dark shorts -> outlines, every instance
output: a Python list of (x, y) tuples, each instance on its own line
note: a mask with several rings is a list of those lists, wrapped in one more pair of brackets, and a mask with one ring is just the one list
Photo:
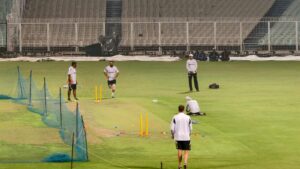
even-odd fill
[(116, 80), (109, 80), (107, 81), (108, 85), (109, 86), (110, 86), (114, 84), (116, 84)]
[(190, 141), (176, 141), (176, 149), (181, 150), (191, 150), (191, 146)]
[(188, 76), (197, 76), (197, 73), (189, 72), (188, 71)]
[(77, 89), (77, 85), (75, 84), (70, 84), (69, 86), (69, 90), (76, 90)]
[(188, 113), (187, 114), (187, 115), (192, 116), (205, 116), (207, 114), (203, 112), (192, 113), (190, 112)]

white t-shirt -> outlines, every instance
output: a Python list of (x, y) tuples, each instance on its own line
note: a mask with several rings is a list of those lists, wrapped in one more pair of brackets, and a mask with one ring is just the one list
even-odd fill
[(186, 68), (188, 72), (191, 72), (196, 73), (197, 71), (197, 61), (194, 59), (188, 59), (186, 64)]
[(187, 110), (188, 112), (193, 113), (199, 113), (200, 112), (200, 108), (198, 102), (195, 100), (191, 100), (187, 101), (187, 106), (186, 104)]
[(119, 72), (119, 71), (116, 66), (110, 67), (111, 66), (106, 66), (104, 70), (104, 71), (108, 76), (108, 80), (111, 81), (116, 79), (117, 72), (118, 74)]
[(71, 79), (71, 84), (76, 84), (77, 83), (76, 74), (76, 69), (74, 67), (70, 66), (68, 71), (68, 75), (70, 75)]
[(190, 116), (187, 115), (182, 112), (174, 116), (171, 122), (171, 130), (174, 134), (174, 139), (177, 141), (190, 141), (190, 137), (192, 129), (192, 122)]

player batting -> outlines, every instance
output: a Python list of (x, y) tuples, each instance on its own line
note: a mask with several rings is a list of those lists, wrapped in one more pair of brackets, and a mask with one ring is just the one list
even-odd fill
[(109, 61), (109, 65), (105, 67), (104, 72), (105, 77), (106, 77), (108, 85), (112, 92), (111, 97), (114, 98), (115, 98), (116, 86), (116, 82), (117, 82), (116, 80), (119, 75), (119, 71), (117, 67), (113, 65), (115, 64), (114, 63), (113, 61)]

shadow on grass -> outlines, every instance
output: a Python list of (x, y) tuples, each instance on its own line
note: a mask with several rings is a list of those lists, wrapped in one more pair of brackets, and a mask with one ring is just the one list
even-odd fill
[(110, 97), (105, 97), (101, 99), (104, 100), (108, 100), (115, 99)]
[[(208, 168), (210, 169), (219, 168), (235, 167), (244, 166), (252, 163), (234, 163), (232, 164), (226, 164), (206, 165), (201, 167), (204, 168)], [(160, 168), (160, 166), (156, 167), (144, 166), (125, 166), (125, 167), (133, 169), (156, 169)], [(167, 167), (166, 165), (165, 167)]]
[(211, 169), (216, 168), (223, 168), (232, 167), (236, 167), (243, 166), (251, 164), (252, 163), (236, 163), (234, 164), (223, 164), (210, 166), (210, 165), (204, 167), (202, 168), (207, 168)]
[(160, 167), (156, 167), (142, 166), (125, 166), (125, 167), (133, 169), (133, 168), (142, 169), (157, 169)]
[(0, 100), (8, 100), (12, 99), (12, 97), (5, 95), (0, 95)]
[(180, 92), (176, 94), (188, 94), (193, 92), (187, 91), (185, 92)]

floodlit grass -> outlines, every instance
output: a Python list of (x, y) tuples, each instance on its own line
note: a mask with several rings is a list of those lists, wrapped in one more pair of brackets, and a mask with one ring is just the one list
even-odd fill
[[(0, 117), (1, 121), (0, 126), (0, 147), (0, 164), (7, 163), (34, 162), (40, 162), (46, 157), (54, 153), (58, 152), (62, 152), (69, 153), (69, 147), (63, 143), (58, 134), (58, 131), (50, 128), (43, 124), (39, 115), (32, 113), (27, 110), (25, 106), (16, 104), (9, 101), (0, 101)], [(2, 165), (0, 165), (1, 169)]]
[[(169, 123), (172, 117), (177, 111), (177, 105), (185, 103), (185, 96), (189, 95), (199, 101), (203, 112), (207, 113), (207, 117), (193, 117), (194, 120), (200, 121), (200, 124), (194, 125), (194, 133), (192, 137), (192, 149), (188, 168), (201, 169), (217, 168), (236, 169), (294, 169), (299, 168), (300, 116), (300, 92), (299, 88), (300, 80), (300, 62), (239, 62), (217, 63), (200, 63), (198, 76), (200, 85), (200, 92), (188, 93), (187, 78), (184, 61), (170, 63), (154, 62), (117, 62), (116, 64), (121, 72), (117, 83), (117, 99), (111, 99), (103, 74), (104, 62), (78, 62), (78, 93), (80, 100), (80, 109), (85, 119), (88, 131), (90, 162), (74, 163), (75, 168), (110, 168), (114, 169), (123, 168), (133, 168), (150, 169), (159, 168), (162, 160), (165, 169), (177, 168), (177, 162), (175, 146), (169, 135)], [(0, 130), (0, 157), (0, 161), (22, 159), (22, 150), (28, 154), (24, 161), (37, 154), (43, 155), (38, 148), (27, 150), (28, 146), (32, 146), (35, 135), (45, 137), (39, 132), (43, 125), (38, 115), (29, 113), (25, 107), (6, 101), (0, 100)], [(20, 65), (23, 75), (29, 76), (29, 71), (33, 70), (34, 79), (38, 86), (42, 87), (43, 77), (47, 78), (49, 88), (52, 95), (58, 95), (58, 89), (66, 83), (68, 62), (44, 62), (36, 63), (22, 62), (16, 63), (3, 61), (0, 65), (0, 94), (14, 95), (16, 83), (16, 66)], [(70, 168), (68, 163), (25, 163), (0, 163), (0, 168), (10, 169), (21, 168), (31, 169), (42, 168)], [(149, 113), (150, 138), (138, 138), (139, 113)], [(33, 140), (28, 139), (22, 144), (15, 140), (11, 131), (14, 127), (23, 128), (23, 132)], [(94, 100), (94, 86), (101, 83), (104, 87), (104, 101), (98, 105)], [(214, 82), (220, 83), (220, 90), (209, 90), (207, 86)], [(46, 135), (55, 143), (58, 133), (52, 132)], [(55, 146), (42, 142), (52, 151)], [(69, 108), (74, 109), (74, 103), (69, 103)], [(8, 116), (6, 112), (11, 112), (15, 118)], [(157, 99), (158, 103), (153, 103), (152, 99)], [(166, 131), (167, 135), (161, 134)], [(13, 150), (20, 152), (16, 154)], [(9, 126), (7, 121), (11, 121)]]

